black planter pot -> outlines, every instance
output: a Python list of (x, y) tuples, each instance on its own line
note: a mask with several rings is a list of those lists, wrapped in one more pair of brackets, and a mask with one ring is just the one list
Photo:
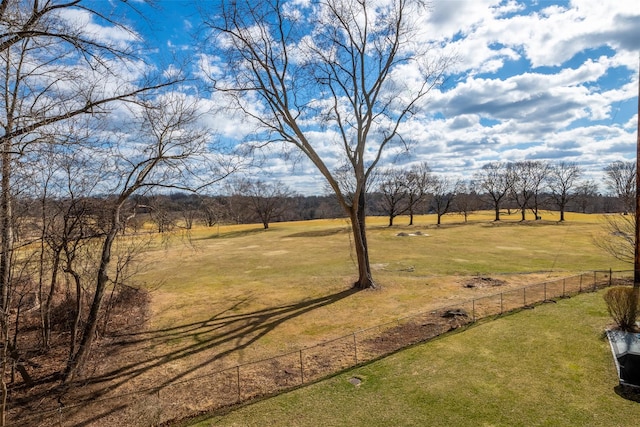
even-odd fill
[(619, 380), (621, 385), (640, 388), (640, 333), (627, 332), (618, 330), (608, 330), (607, 334), (618, 373)]

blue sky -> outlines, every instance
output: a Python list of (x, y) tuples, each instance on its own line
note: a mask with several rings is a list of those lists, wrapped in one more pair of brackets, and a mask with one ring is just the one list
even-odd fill
[[(461, 60), (451, 69), (447, 84), (430, 95), (427, 114), (407, 131), (413, 143), (410, 155), (400, 160), (405, 165), (425, 162), (437, 173), (456, 178), (469, 178), (473, 171), (492, 160), (515, 161), (527, 159), (547, 161), (569, 161), (579, 163), (587, 173), (586, 177), (600, 181), (603, 167), (614, 160), (635, 160), (638, 95), (638, 69), (640, 62), (640, 4), (632, 1), (527, 1), (435, 0), (430, 14), (420, 18), (430, 41), (437, 40), (444, 50), (455, 52)], [(192, 1), (158, 1), (156, 10), (140, 5), (147, 21), (131, 16), (131, 23), (147, 42), (164, 54), (175, 52), (188, 56), (198, 56), (192, 38), (199, 28), (200, 16)], [(260, 169), (265, 178), (279, 179), (298, 191), (309, 194), (323, 192), (322, 179), (312, 166), (304, 161), (292, 164), (274, 155)], [(210, 125), (226, 138), (242, 140), (243, 118), (221, 114), (210, 118)], [(215, 95), (207, 94), (204, 102), (217, 103)], [(211, 8), (217, 2), (199, 2), (200, 7)]]

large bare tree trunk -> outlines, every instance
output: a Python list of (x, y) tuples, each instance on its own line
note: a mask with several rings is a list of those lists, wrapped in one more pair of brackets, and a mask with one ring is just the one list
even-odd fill
[[(13, 237), (12, 222), (11, 191), (10, 187), (11, 177), (11, 148), (10, 140), (7, 139), (3, 144), (2, 161), (2, 173), (0, 201), (0, 235), (1, 243), (0, 266), (0, 307), (3, 311), (3, 316), (8, 313), (8, 304), (10, 284), (10, 272)], [(3, 317), (3, 323), (6, 318)]]
[(64, 375), (64, 382), (68, 383), (72, 382), (79, 369), (83, 366), (89, 353), (95, 337), (98, 323), (100, 310), (109, 279), (107, 270), (110, 263), (112, 246), (120, 227), (120, 212), (121, 206), (116, 206), (111, 221), (110, 228), (103, 243), (100, 264), (97, 275), (96, 288), (84, 330), (77, 351), (70, 359), (67, 365)]
[(6, 422), (6, 405), (8, 394), (6, 379), (9, 359), (9, 323), (8, 319), (11, 275), (11, 263), (13, 239), (11, 193), (11, 184), (12, 160), (11, 152), (12, 148), (11, 139), (5, 137), (2, 146), (2, 176), (0, 186), (0, 251), (0, 323), (2, 339), (2, 356), (0, 374), (1, 378), (0, 415), (0, 425), (4, 426)]
[(70, 267), (68, 267), (67, 272), (73, 277), (76, 290), (76, 304), (75, 308), (76, 310), (73, 324), (71, 328), (71, 335), (69, 349), (69, 361), (76, 354), (76, 350), (77, 338), (80, 325), (80, 321), (82, 316), (82, 288), (80, 276), (77, 272)]
[(373, 280), (371, 271), (366, 233), (365, 212), (365, 193), (361, 192), (357, 203), (354, 203), (350, 211), (350, 217), (358, 266), (358, 279), (354, 284), (354, 288), (361, 289), (375, 288), (376, 286)]

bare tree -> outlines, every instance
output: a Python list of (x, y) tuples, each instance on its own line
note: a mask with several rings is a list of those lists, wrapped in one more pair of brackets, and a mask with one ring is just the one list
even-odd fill
[(411, 167), (406, 175), (407, 199), (407, 210), (409, 214), (409, 225), (413, 225), (415, 212), (418, 207), (423, 205), (427, 196), (429, 190), (433, 184), (431, 170), (426, 163), (422, 163)]
[[(43, 345), (45, 349), (49, 349), (51, 336), (51, 312), (55, 298), (59, 292), (60, 277), (63, 272), (72, 276), (75, 283), (77, 279), (76, 256), (90, 240), (97, 237), (101, 234), (99, 223), (92, 214), (95, 210), (95, 201), (88, 197), (96, 183), (87, 178), (86, 169), (92, 166), (88, 158), (79, 153), (65, 153), (53, 146), (51, 151), (57, 151), (44, 159), (48, 167), (55, 168), (59, 177), (44, 176), (48, 179), (43, 184), (41, 212), (42, 224), (42, 241), (48, 250), (47, 263), (41, 258), (40, 269), (49, 264), (49, 277), (47, 281), (40, 273), (39, 290), (41, 297), (41, 310)], [(79, 321), (80, 309), (76, 304), (76, 325)], [(82, 301), (77, 297), (78, 304)]]
[(393, 226), (393, 222), (395, 217), (402, 214), (408, 210), (408, 195), (406, 179), (406, 173), (398, 169), (385, 169), (380, 175), (380, 180), (378, 190), (382, 195), (381, 201), (383, 209), (387, 212), (389, 219), (388, 227)]
[(530, 207), (535, 219), (538, 220), (542, 219), (540, 212), (541, 206), (545, 205), (546, 201), (546, 195), (547, 183), (550, 171), (550, 166), (548, 163), (539, 161), (529, 162), (530, 173), (533, 186), (533, 194)]
[(249, 206), (249, 201), (247, 197), (236, 190), (239, 181), (232, 182), (226, 184), (226, 191), (229, 195), (224, 198), (225, 202), (223, 206), (225, 211), (225, 215), (234, 223), (238, 224), (249, 223), (256, 220)]
[(509, 194), (511, 198), (521, 213), (521, 221), (526, 221), (526, 211), (529, 207), (529, 203), (533, 195), (533, 183), (529, 173), (528, 162), (521, 162), (509, 163), (507, 166), (509, 173), (512, 177), (512, 183)]
[[(221, 2), (221, 8), (207, 22), (217, 37), (210, 45), (214, 54), (225, 62), (226, 75), (211, 73), (215, 88), (228, 94), (240, 110), (258, 124), (260, 138), (266, 141), (277, 141), (304, 154), (325, 178), (351, 222), (358, 268), (357, 288), (375, 287), (370, 265), (365, 222), (366, 190), (369, 181), (384, 152), (394, 149), (406, 150), (405, 141), (401, 137), (401, 125), (415, 114), (430, 90), (440, 84), (451, 60), (428, 51), (429, 44), (419, 40), (417, 18), (425, 12), (421, 1), (394, 0), (381, 4), (340, 0), (283, 3), (277, 0), (237, 0)], [(346, 166), (350, 177), (348, 189), (342, 186), (335, 173), (335, 165)], [(401, 75), (400, 67), (413, 67), (415, 73), (411, 79)], [(325, 130), (325, 137), (316, 137), (319, 129)]]
[(538, 214), (539, 208), (539, 196), (543, 187), (544, 181), (547, 175), (548, 167), (545, 163), (534, 161), (522, 161), (509, 164), (507, 168), (513, 179), (510, 191), (512, 197), (521, 213), (521, 220), (526, 221), (526, 210), (531, 209), (534, 213), (536, 220), (541, 218)]
[(588, 180), (583, 182), (582, 182), (576, 187), (574, 197), (574, 202), (577, 206), (580, 212), (586, 213), (588, 208), (590, 204), (593, 205), (593, 201), (598, 195), (598, 185), (592, 180)]
[[(65, 382), (72, 381), (86, 360), (95, 337), (100, 311), (107, 287), (112, 279), (109, 275), (114, 242), (125, 222), (126, 212), (127, 203), (134, 194), (153, 188), (193, 189), (194, 183), (209, 184), (226, 176), (230, 171), (223, 162), (219, 168), (203, 169), (211, 160), (208, 150), (207, 130), (197, 125), (200, 114), (195, 100), (179, 93), (166, 93), (141, 103), (139, 108), (134, 104), (132, 117), (138, 117), (131, 122), (133, 129), (112, 133), (112, 143), (99, 159), (103, 162), (112, 162), (109, 166), (110, 175), (102, 178), (104, 182), (111, 183), (110, 197), (104, 202), (104, 209), (108, 214), (108, 220), (100, 244), (100, 259), (96, 273), (93, 297), (77, 349), (69, 360), (65, 372)], [(134, 145), (135, 156), (130, 153), (131, 145), (125, 151), (121, 140), (126, 135), (133, 135), (133, 140), (125, 141)]]
[(200, 214), (200, 207), (201, 199), (195, 195), (191, 195), (184, 193), (180, 193), (169, 196), (174, 200), (174, 204), (177, 208), (179, 212), (181, 220), (182, 220), (180, 226), (187, 230), (192, 230), (194, 223)]
[(454, 201), (454, 210), (462, 214), (464, 217), (465, 224), (468, 220), (468, 216), (480, 208), (481, 201), (479, 196), (476, 192), (473, 181), (468, 182), (462, 182), (459, 184), (457, 194)]
[(628, 215), (613, 214), (604, 216), (605, 220), (604, 227), (604, 234), (593, 238), (594, 244), (619, 260), (633, 265), (635, 256), (635, 217)]
[(604, 180), (607, 187), (611, 194), (618, 198), (622, 204), (624, 215), (630, 212), (634, 212), (635, 208), (636, 174), (636, 166), (635, 162), (629, 162), (617, 161), (607, 165), (604, 169), (605, 175)]
[(573, 191), (579, 183), (578, 181), (583, 173), (581, 169), (576, 163), (560, 162), (551, 166), (548, 183), (553, 201), (560, 211), (560, 221), (565, 221), (565, 211), (569, 203), (574, 199), (576, 194)]
[(225, 208), (224, 204), (221, 199), (209, 196), (201, 196), (199, 204), (199, 211), (201, 219), (207, 227), (212, 227), (217, 224), (219, 224), (221, 220), (224, 216)]
[(478, 188), (486, 195), (490, 198), (495, 214), (495, 221), (500, 221), (500, 209), (508, 194), (513, 184), (507, 164), (500, 162), (491, 162), (484, 165), (474, 176), (474, 180), (477, 184)]
[(442, 216), (450, 212), (453, 206), (454, 201), (460, 186), (459, 182), (454, 182), (447, 178), (434, 176), (432, 179), (431, 192), (432, 190), (432, 204), (437, 216), (437, 225), (440, 225)]
[(236, 186), (236, 191), (241, 195), (247, 197), (250, 208), (262, 224), (265, 230), (269, 229), (269, 224), (276, 219), (282, 216), (290, 206), (288, 200), (293, 194), (286, 185), (280, 181), (268, 182), (260, 180), (254, 180), (246, 179), (238, 182)]
[(149, 197), (147, 206), (149, 210), (149, 216), (152, 223), (155, 224), (157, 232), (162, 234), (172, 231), (176, 226), (176, 216), (173, 211), (173, 206), (170, 199), (164, 195), (155, 195)]

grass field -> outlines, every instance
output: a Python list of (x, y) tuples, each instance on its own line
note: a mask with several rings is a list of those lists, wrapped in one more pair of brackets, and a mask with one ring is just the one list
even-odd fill
[[(175, 234), (161, 238), (141, 256), (143, 269), (136, 282), (150, 291), (149, 315), (143, 330), (111, 337), (103, 353), (87, 368), (93, 385), (66, 396), (70, 409), (72, 401), (95, 401), (96, 408), (68, 412), (69, 422), (92, 426), (85, 415), (104, 425), (135, 419), (151, 424), (198, 410), (199, 405), (191, 405), (191, 380), (208, 378), (225, 369), (308, 347), (406, 316), (556, 278), (599, 269), (630, 269), (592, 244), (603, 233), (602, 216), (569, 214), (565, 223), (558, 223), (556, 213), (544, 212), (542, 221), (520, 222), (516, 213), (495, 224), (489, 211), (472, 216), (467, 224), (461, 216), (446, 216), (441, 227), (435, 226), (435, 216), (417, 216), (414, 226), (407, 227), (405, 218), (396, 218), (396, 226), (388, 228), (386, 218), (368, 218), (368, 238), (376, 290), (349, 292), (357, 270), (346, 219), (275, 223), (266, 232), (259, 224), (193, 228), (188, 236)], [(464, 287), (468, 280), (479, 276), (497, 278), (503, 284), (499, 287)], [(483, 387), (496, 388), (492, 383), (454, 386), (461, 397), (479, 393)], [(476, 362), (462, 355), (457, 360), (448, 360), (462, 370), (472, 368)], [(124, 398), (105, 402), (96, 401), (93, 396)], [(430, 355), (426, 360), (439, 364), (440, 355)], [(528, 378), (524, 376), (520, 386), (526, 391)], [(187, 391), (177, 393), (176, 383)]]
[[(369, 239), (372, 268), (380, 290), (358, 293), (307, 315), (299, 323), (316, 326), (301, 331), (298, 325), (290, 331), (310, 336), (327, 337), (323, 332), (341, 334), (346, 330), (368, 327), (413, 311), (419, 311), (432, 304), (439, 306), (450, 300), (477, 296), (478, 291), (462, 289), (460, 278), (477, 275), (498, 275), (514, 287), (560, 275), (568, 275), (596, 269), (629, 269), (592, 244), (593, 240), (602, 232), (601, 216), (568, 214), (566, 223), (556, 223), (553, 213), (543, 212), (544, 221), (520, 223), (518, 214), (505, 215), (499, 225), (491, 221), (491, 212), (471, 217), (472, 222), (464, 225), (460, 216), (446, 216), (442, 227), (435, 227), (434, 216), (417, 217), (413, 227), (402, 226), (386, 227), (387, 218), (369, 218)], [(275, 223), (266, 232), (258, 225), (242, 225), (192, 230), (191, 245), (179, 240), (147, 254), (145, 260), (147, 271), (141, 278), (153, 292), (152, 327), (162, 328), (197, 319), (206, 319), (219, 312), (248, 313), (336, 294), (351, 286), (357, 272), (346, 219)], [(411, 233), (422, 232), (422, 236), (397, 237), (400, 232)], [(399, 217), (395, 223), (406, 223), (406, 218)]]
[[(401, 352), (371, 364), (344, 372), (330, 379), (240, 408), (225, 415), (216, 416), (191, 425), (200, 427), (211, 426), (425, 426), (636, 426), (640, 417), (640, 403), (620, 397), (616, 373), (608, 344), (603, 337), (603, 329), (609, 322), (601, 292), (579, 296), (476, 325), (462, 332), (448, 335)], [(349, 380), (355, 377), (362, 381), (355, 387)]]

